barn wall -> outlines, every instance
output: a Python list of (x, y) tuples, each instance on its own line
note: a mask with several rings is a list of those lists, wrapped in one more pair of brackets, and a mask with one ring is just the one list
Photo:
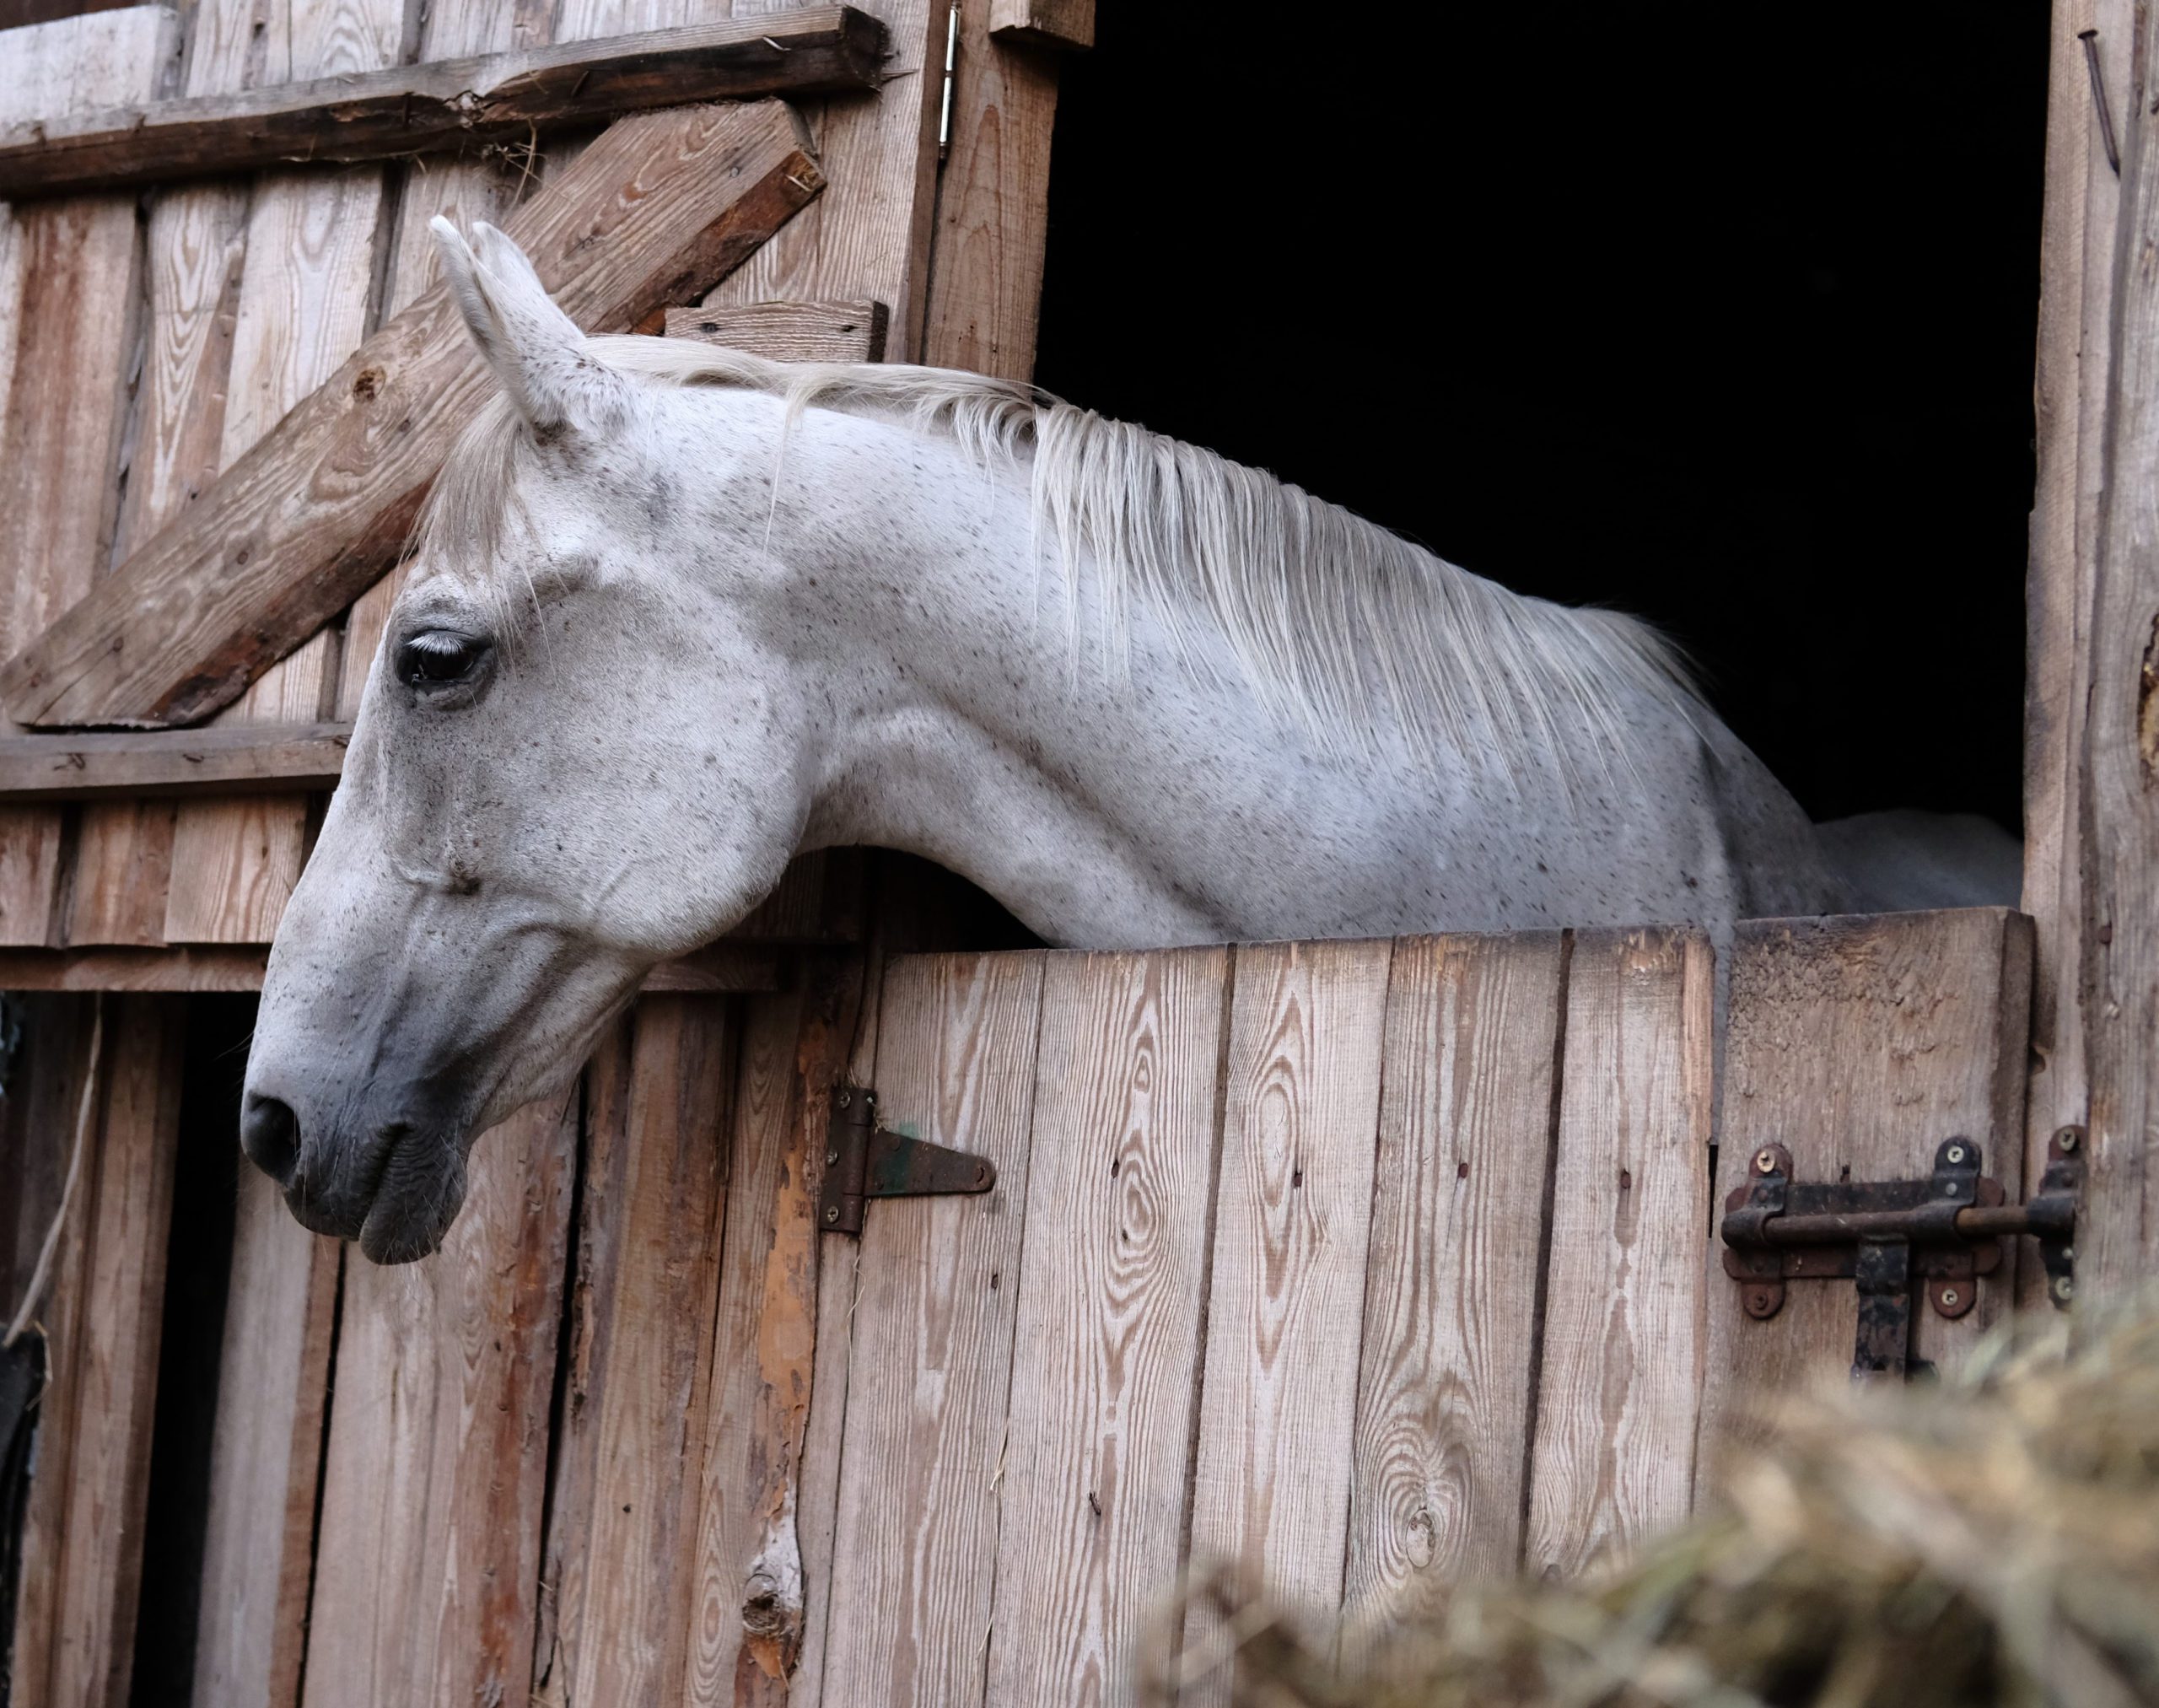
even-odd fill
[[(45, 1317), (59, 1381), (46, 1403), (15, 1641), (19, 1700), (127, 1700), (147, 1514), (159, 1554), (145, 1630), (167, 1642), (144, 1686), (225, 1705), (540, 1699), (734, 1700), (746, 1549), (765, 1544), (777, 1454), (797, 1474), (809, 1372), (777, 1366), (745, 1387), (767, 1293), (816, 1310), (808, 1226), (775, 1253), (776, 1203), (800, 1189), (805, 1003), (862, 957), (843, 946), (818, 981), (787, 951), (770, 994), (648, 997), (601, 1052), (570, 1106), (520, 1115), (476, 1153), (470, 1206), (444, 1253), (418, 1269), (374, 1271), (298, 1229), (263, 1182), (242, 1170), (231, 1231), (173, 1224), (188, 999), (107, 998), (94, 1101), (101, 1183), (78, 1195)], [(24, 207), (0, 223), (0, 537), (13, 577), (0, 590), (0, 644), (10, 652), (173, 515), (433, 273), (426, 218), (495, 217), (581, 146), (552, 138), (533, 168), (480, 161), (314, 170)], [(935, 147), (946, 13), (929, 0), (886, 0), (893, 73), (880, 97), (822, 100), (805, 109), (830, 186), (710, 300), (874, 300), (891, 311), (887, 357), (1031, 372), (1055, 62), (992, 44), (982, 8), (965, 18), (949, 159)], [(235, 89), (346, 69), (726, 17), (727, 0), (550, 0), (508, 6), (331, 0), (265, 13), (240, 0), (202, 0), (184, 20), (146, 7), (61, 23), (0, 43), (0, 116), (35, 118), (54, 105)], [(275, 797), (0, 809), (0, 946), (84, 948), (266, 943), (303, 862), (321, 802)], [(8, 1168), (26, 1180), (0, 1239), (15, 1285), (55, 1204), (99, 999), (33, 998), (29, 1044), (8, 1099)], [(349, 716), (395, 593), (393, 576), (223, 714), (227, 720)], [(864, 929), (857, 862), (813, 857), (743, 929), (754, 940), (859, 942)], [(194, 1422), (156, 1431), (166, 1254), (217, 1268), (220, 1320), (189, 1323)], [(198, 1090), (234, 1069), (228, 1045), (186, 1064)], [(916, 940), (961, 916), (913, 890)], [(649, 1558), (652, 1513), (676, 1514), (662, 1561)], [(674, 1480), (617, 1495), (654, 1466)]]

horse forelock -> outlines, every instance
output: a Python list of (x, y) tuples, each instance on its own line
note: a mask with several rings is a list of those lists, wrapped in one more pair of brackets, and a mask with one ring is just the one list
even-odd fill
[[(1624, 699), (1644, 693), (1693, 721), (1699, 703), (1683, 658), (1652, 627), (1614, 611), (1568, 607), (1512, 592), (1295, 486), (1199, 447), (1078, 408), (1030, 386), (953, 370), (896, 364), (783, 364), (692, 339), (599, 336), (593, 353), (617, 368), (665, 386), (727, 385), (782, 399), (789, 428), (810, 407), (896, 418), (921, 434), (946, 436), (983, 462), (1029, 461), (1034, 526), (1054, 539), (1074, 597), (1083, 552), (1095, 566), (1108, 656), (1122, 657), (1133, 599), (1148, 599), (1181, 642), (1202, 619), (1219, 635), (1261, 701), (1336, 748), (1370, 741), (1376, 705), (1386, 704), (1413, 747), (1489, 753), (1501, 761), (1563, 754), (1562, 725), (1588, 728), (1600, 753), (1629, 757), (1633, 742)], [(421, 513), (414, 542), (428, 569), (471, 586), (512, 627), (533, 612), (530, 583), (505, 569), (498, 547), (526, 437), (506, 398), (494, 398), (462, 433)]]

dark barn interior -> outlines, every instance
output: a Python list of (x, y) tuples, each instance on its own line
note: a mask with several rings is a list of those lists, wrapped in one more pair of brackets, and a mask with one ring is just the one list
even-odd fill
[(1096, 51), (1068, 62), (1057, 123), (1038, 378), (1054, 391), (1272, 469), (1516, 589), (1651, 617), (1689, 648), (1721, 711), (1818, 818), (1887, 806), (1981, 811), (2016, 828), (2049, 17), (2043, 4), (1912, 8), (1720, 8), (1629, 3), (1537, 11), (1399, 6), (1343, 19), (1306, 8), (1246, 6), (1234, 30), (1207, 8), (1102, 6)]

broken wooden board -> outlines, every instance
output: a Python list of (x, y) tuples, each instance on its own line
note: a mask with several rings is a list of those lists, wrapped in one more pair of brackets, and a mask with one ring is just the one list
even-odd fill
[(109, 108), (0, 128), (0, 198), (116, 189), (301, 163), (362, 162), (439, 151), (476, 152), (511, 144), (520, 155), (536, 136), (570, 124), (598, 122), (632, 112), (696, 103), (875, 89), (884, 54), (885, 31), (877, 19), (849, 6), (821, 6), (755, 17), (288, 84), (169, 102)]
[[(379, 332), (168, 528), (0, 671), (0, 689), (18, 720), (35, 725), (179, 725), (215, 711), (364, 591), (393, 562), (450, 443), (492, 385), (444, 288), (439, 285)], [(506, 224), (568, 313), (590, 331), (632, 331), (732, 270), (824, 186), (794, 116), (782, 103), (669, 110), (622, 120)]]

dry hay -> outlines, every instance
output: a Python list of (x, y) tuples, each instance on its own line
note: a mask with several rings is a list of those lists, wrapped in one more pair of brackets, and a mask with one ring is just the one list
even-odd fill
[[(1631, 1708), (1650, 1704), (1700, 1708), (1936, 1708), (1936, 1705), (2159, 1705), (2159, 1300), (2071, 1338), (2063, 1324), (2028, 1324), (1990, 1346), (1952, 1383), (1822, 1393), (1779, 1403), (1765, 1420), (1769, 1439), (1727, 1467), (1716, 1511), (1595, 1582), (1465, 1585), (1432, 1613), (1367, 1641), (1316, 1637), (1219, 1572), (1193, 1585), (1165, 1627), (1186, 1632), (1185, 1647), (1160, 1642), (1142, 1670), (1147, 1700), (1166, 1704), (1181, 1684), (1234, 1663), (1236, 1708)], [(1363, 1659), (1337, 1665), (1337, 1645)]]

